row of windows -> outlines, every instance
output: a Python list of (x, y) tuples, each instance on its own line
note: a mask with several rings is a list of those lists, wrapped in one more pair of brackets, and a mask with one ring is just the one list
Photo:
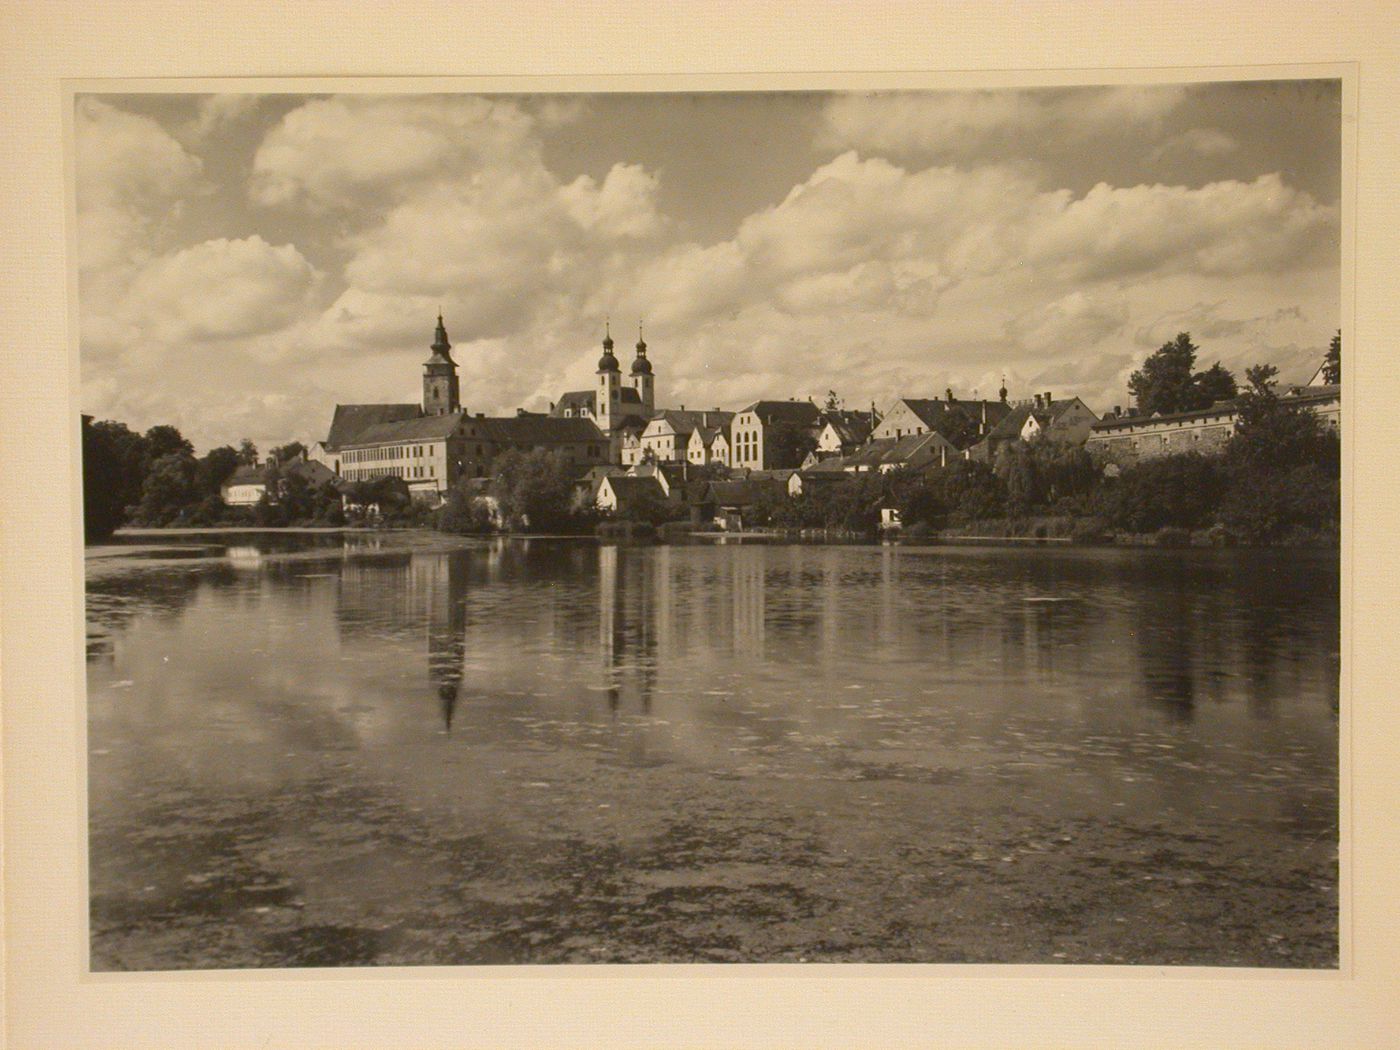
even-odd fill
[(433, 447), (425, 445), (400, 446), (396, 445), (372, 448), (347, 450), (343, 455), (345, 463), (379, 462), (404, 458), (420, 458), (433, 455)]

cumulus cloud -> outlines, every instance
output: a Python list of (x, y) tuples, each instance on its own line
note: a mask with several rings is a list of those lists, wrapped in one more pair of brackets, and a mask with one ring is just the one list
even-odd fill
[(181, 138), (196, 144), (226, 130), (229, 126), (250, 121), (269, 96), (252, 93), (222, 93), (199, 97), (195, 118), (180, 130)]
[(1277, 175), (1262, 176), (1251, 183), (1225, 182), (1194, 189), (1176, 186), (1096, 187), (1080, 198), (1067, 191), (1039, 192), (1031, 179), (1004, 168), (969, 170), (947, 167), (908, 171), (880, 158), (862, 159), (851, 151), (824, 165), (776, 206), (745, 220), (732, 242), (706, 248), (682, 247), (640, 277), (643, 294), (667, 320), (675, 321), (772, 298), (790, 310), (824, 313), (852, 306), (892, 308), (903, 313), (932, 315), (952, 286), (991, 278), (1019, 287), (1031, 274), (1041, 293), (1103, 280), (1128, 281), (1150, 274), (1189, 272), (1220, 276), (1287, 269), (1314, 262), (1317, 253), (1336, 244), (1337, 211), (1285, 185)]
[(76, 198), (81, 269), (92, 270), (138, 261), (149, 254), (163, 217), (185, 197), (200, 191), (202, 163), (152, 119), (122, 111), (94, 97), (88, 95), (77, 99), (75, 115)]
[[(221, 186), (214, 204), (202, 203), (200, 162), (152, 122), (100, 104), (86, 116), (86, 207), (79, 241), (126, 245), (122, 263), (86, 270), (81, 317), (86, 387), (148, 426), (157, 411), (208, 440), (320, 438), (334, 402), (414, 399), (436, 311), (443, 309), (462, 373), (464, 400), (474, 412), (545, 407), (563, 391), (590, 384), (605, 314), (624, 348), (634, 318), (644, 315), (662, 403), (734, 407), (762, 396), (823, 396), (829, 388), (856, 404), (954, 391), (992, 396), (1004, 372), (1014, 397), (1030, 389), (1080, 394), (1096, 409), (1123, 402), (1127, 374), (1175, 331), (1189, 330), (1228, 364), (1304, 356), (1330, 334), (1336, 309), (1337, 212), (1275, 175), (1241, 167), (1241, 177), (1182, 186), (1125, 180), (1069, 189), (1007, 152), (999, 163), (973, 159), (952, 140), (1000, 143), (1013, 153), (1018, 135), (1058, 135), (1081, 150), (1102, 141), (1091, 128), (1147, 127), (1177, 110), (1183, 90), (1162, 88), (836, 98), (824, 111), (825, 140), (844, 144), (796, 177), (785, 194), (741, 219), (726, 240), (683, 240), (687, 215), (662, 212), (664, 176), (619, 149), (563, 175), (546, 161), (549, 132), (588, 111), (578, 100), (360, 96), (309, 99), (283, 116), (207, 99), (208, 142), (246, 141), (249, 127), (266, 127), (250, 158), (252, 178)], [(1223, 138), (1203, 126), (1165, 140), (1163, 148), (1242, 163)], [(212, 361), (219, 365), (220, 398), (157, 398), (126, 392), (144, 386), (207, 389)], [(222, 237), (209, 238), (231, 200), (251, 202)], [(195, 200), (201, 221), (167, 223), (178, 201)]]
[(302, 313), (318, 278), (315, 270), (293, 245), (271, 246), (257, 235), (239, 240), (215, 239), (159, 257), (143, 268), (132, 284), (125, 307), (153, 337), (169, 342), (229, 339), (266, 333), (283, 327)]
[(409, 197), (424, 180), (455, 175), (467, 178), (480, 169), (507, 166), (525, 159), (536, 150), (535, 119), (514, 103), (475, 96), (340, 96), (310, 101), (287, 114), (266, 136), (254, 156), (250, 193), (256, 202), (269, 206), (299, 204), (325, 209), (351, 208), (371, 201)]
[(991, 147), (1008, 145), (1027, 133), (1046, 138), (1081, 140), (1104, 130), (1148, 124), (1168, 115), (1186, 97), (1184, 87), (1158, 86), (1116, 86), (1073, 90), (1057, 89), (918, 92), (845, 93), (833, 96), (822, 114), (822, 143), (839, 149), (851, 147), (901, 155), (917, 154), (965, 158), (979, 155)]
[(1062, 191), (1042, 197), (1036, 220), (1025, 231), (1024, 254), (1029, 264), (1053, 266), (1065, 279), (1123, 278), (1148, 271), (1185, 269), (1221, 276), (1257, 271), (1279, 271), (1314, 261), (1318, 252), (1338, 244), (1338, 209), (1321, 204), (1302, 192), (1288, 187), (1275, 172), (1249, 182), (1225, 181), (1194, 189), (1163, 185), (1116, 187), (1099, 184), (1079, 200)]

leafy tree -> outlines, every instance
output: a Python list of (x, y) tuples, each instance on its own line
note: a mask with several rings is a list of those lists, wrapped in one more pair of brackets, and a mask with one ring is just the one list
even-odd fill
[(873, 532), (878, 527), (881, 507), (887, 495), (887, 480), (877, 472), (857, 473), (836, 483), (822, 493), (822, 500), (825, 506), (825, 524), (830, 527), (844, 529), (855, 532)]
[(279, 464), (283, 464), (299, 456), (304, 455), (307, 451), (306, 447), (299, 441), (294, 441), (284, 445), (275, 447), (269, 452), (269, 459)]
[(437, 517), (436, 526), (439, 530), (456, 534), (476, 535), (490, 533), (493, 528), (491, 512), (485, 502), (465, 486), (460, 485), (450, 490), (446, 500)]
[(1341, 335), (1339, 329), (1331, 340), (1324, 362), (1322, 373), (1322, 377), (1325, 383), (1334, 385), (1341, 383)]
[(306, 479), (300, 473), (290, 472), (281, 481), (278, 491), (278, 501), (289, 524), (312, 521), (316, 517), (318, 508), (315, 493)]
[(1209, 524), (1219, 504), (1225, 480), (1217, 460), (1192, 451), (1146, 459), (1124, 469), (1118, 479), (1106, 480), (1095, 501), (1097, 511), (1112, 527), (1134, 532), (1152, 532), (1165, 527), (1198, 528)]
[(680, 515), (682, 511), (672, 504), (668, 503), (658, 488), (654, 485), (642, 487), (630, 494), (628, 499), (623, 502), (615, 516), (618, 520), (655, 525), (659, 525)]
[(1219, 401), (1231, 400), (1237, 396), (1238, 389), (1235, 377), (1217, 361), (1207, 370), (1197, 373), (1193, 378), (1195, 389), (1195, 408), (1206, 408)]
[(944, 467), (932, 469), (913, 476), (907, 483), (896, 483), (894, 490), (895, 503), (905, 526), (921, 523), (935, 530), (996, 517), (1004, 512), (1005, 494), (1000, 480), (990, 467), (983, 463), (965, 460), (957, 460)]
[(826, 413), (835, 413), (839, 411), (841, 407), (841, 402), (834, 390), (829, 390), (823, 405), (823, 411)]
[(1131, 374), (1128, 386), (1140, 414), (1149, 415), (1155, 413), (1168, 414), (1205, 408), (1217, 401), (1233, 397), (1235, 393), (1235, 377), (1218, 363), (1203, 372), (1193, 371), (1199, 349), (1191, 341), (1189, 333), (1182, 332), (1172, 341), (1165, 344), (1146, 359), (1141, 369)]
[(92, 422), (88, 417), (83, 417), (82, 437), (85, 537), (88, 543), (105, 539), (128, 519), (130, 511), (140, 499), (147, 459), (145, 439), (122, 423), (113, 421)]
[(258, 458), (258, 451), (257, 447), (251, 439), (245, 437), (240, 442), (238, 450), (238, 455), (240, 464), (249, 466), (256, 465)]
[(131, 518), (139, 524), (150, 526), (162, 526), (170, 524), (187, 508), (199, 502), (201, 497), (196, 478), (197, 465), (191, 451), (180, 450), (167, 453), (154, 460), (142, 486), (141, 497)]
[(200, 491), (206, 495), (218, 495), (222, 484), (231, 476), (240, 464), (238, 452), (230, 446), (222, 446), (211, 450), (197, 461), (196, 472), (196, 483)]
[(163, 456), (175, 453), (181, 453), (193, 457), (194, 450), (192, 444), (184, 438), (176, 427), (169, 425), (158, 425), (150, 428), (145, 435), (148, 459), (152, 464)]
[(800, 467), (805, 458), (816, 446), (816, 439), (809, 428), (787, 420), (780, 420), (771, 426), (765, 441), (772, 454), (771, 461), (773, 469), (791, 469)]
[(1275, 379), (1278, 371), (1271, 365), (1255, 365), (1246, 371), (1251, 388), (1240, 397), (1237, 430), (1225, 447), (1224, 467), (1230, 483), (1222, 501), (1220, 517), (1225, 526), (1249, 543), (1276, 542), (1300, 531), (1335, 536), (1340, 516), (1340, 442), (1338, 434), (1307, 409), (1289, 403), (1278, 396)]
[(497, 499), (501, 516), (507, 527), (537, 532), (563, 528), (570, 524), (575, 471), (562, 452), (539, 449), (527, 453), (511, 449), (496, 461), (496, 476), (491, 485), (491, 493)]
[(1018, 441), (1004, 443), (997, 453), (995, 472), (1005, 488), (1007, 509), (1014, 514), (1026, 514), (1031, 508), (1044, 502), (1044, 485), (1037, 462), (1026, 444)]
[(1226, 462), (1233, 477), (1242, 481), (1247, 475), (1266, 475), (1284, 472), (1298, 466), (1317, 464), (1340, 475), (1340, 444), (1337, 435), (1310, 411), (1287, 403), (1278, 396), (1275, 380), (1278, 370), (1271, 365), (1256, 365), (1246, 371), (1251, 388), (1239, 398), (1237, 427), (1225, 450)]

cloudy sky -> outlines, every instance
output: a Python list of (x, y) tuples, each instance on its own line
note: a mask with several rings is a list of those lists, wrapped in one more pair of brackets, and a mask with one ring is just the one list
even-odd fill
[(734, 408), (759, 397), (822, 396), (832, 388), (852, 407), (954, 391), (992, 397), (1004, 374), (1013, 397), (1044, 390), (1081, 396), (1097, 412), (1126, 402), (1126, 376), (1152, 350), (1185, 329), (1203, 349), (1201, 364), (1274, 362), (1286, 381), (1306, 381), (1339, 323), (1340, 90), (1335, 80), (1169, 86), (862, 94), (552, 95), (79, 95), (75, 123), (83, 411), (138, 427), (173, 422), (201, 449), (251, 436), (260, 446), (323, 438), (335, 402), (416, 401), (437, 311), (444, 311), (469, 411), (543, 409), (563, 391), (590, 386), (607, 315), (626, 367), (643, 316), (661, 404)]

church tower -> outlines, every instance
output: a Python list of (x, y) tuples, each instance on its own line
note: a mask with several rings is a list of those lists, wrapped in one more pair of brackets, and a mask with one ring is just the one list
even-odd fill
[(450, 354), (451, 347), (440, 312), (439, 312), (434, 342), (431, 348), (433, 352), (424, 366), (423, 385), (423, 411), (425, 415), (440, 415), (460, 411), (459, 379), (457, 373), (457, 366)]
[(598, 382), (595, 389), (597, 426), (606, 434), (610, 433), (616, 420), (620, 417), (622, 376), (619, 362), (613, 352), (614, 342), (610, 335), (610, 328), (605, 322), (605, 338), (603, 342), (603, 354), (599, 361), (597, 370)]
[(631, 384), (637, 391), (641, 403), (648, 417), (654, 410), (654, 378), (652, 366), (647, 357), (647, 346), (642, 333), (642, 325), (639, 320), (639, 337), (636, 347), (636, 356), (631, 368)]

